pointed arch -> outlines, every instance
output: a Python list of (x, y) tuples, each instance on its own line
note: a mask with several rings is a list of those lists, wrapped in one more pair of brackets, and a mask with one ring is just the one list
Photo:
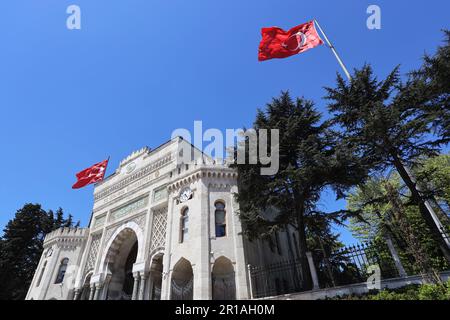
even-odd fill
[(172, 273), (171, 284), (171, 300), (193, 300), (193, 271), (191, 263), (186, 259), (182, 256), (174, 266)]
[(236, 300), (235, 272), (233, 264), (226, 256), (221, 256), (216, 259), (213, 266), (211, 275), (212, 279), (212, 300)]

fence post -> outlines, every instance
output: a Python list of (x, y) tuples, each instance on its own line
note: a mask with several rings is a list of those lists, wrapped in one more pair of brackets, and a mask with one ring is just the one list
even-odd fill
[(253, 290), (251, 274), (251, 265), (249, 264), (247, 265), (248, 273), (249, 284), (250, 292), (250, 299), (253, 299)]
[(396, 249), (394, 245), (393, 244), (392, 237), (391, 239), (390, 235), (386, 235), (385, 239), (390, 252), (395, 264), (395, 265), (400, 277), (405, 277), (408, 275), (407, 274), (403, 266), (399, 257)]
[(317, 274), (313, 259), (312, 254), (311, 252), (306, 252), (307, 257), (310, 271), (313, 283), (313, 290), (317, 290), (320, 288)]

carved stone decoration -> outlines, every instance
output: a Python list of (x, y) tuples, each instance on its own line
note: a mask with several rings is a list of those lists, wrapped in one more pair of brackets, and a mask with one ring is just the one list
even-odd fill
[(112, 236), (116, 230), (119, 226), (115, 226), (113, 227), (112, 227), (106, 230), (105, 235), (105, 239), (104, 244), (108, 243), (110, 240)]
[(95, 202), (100, 200), (119, 190), (124, 188), (136, 181), (141, 179), (155, 171), (161, 168), (172, 161), (171, 154), (167, 154), (154, 161), (148, 165), (138, 170), (131, 173), (125, 178), (101, 191), (94, 194), (94, 200)]
[(90, 271), (88, 270), (94, 269), (99, 249), (100, 241), (101, 241), (102, 233), (97, 234), (93, 235), (90, 249), (85, 268), (85, 272)]
[(133, 221), (142, 229), (140, 230), (145, 230), (146, 214), (142, 214), (132, 220)]
[(53, 252), (53, 248), (52, 247), (48, 248), (48, 249), (45, 254), (46, 259), (47, 258), (51, 256)]
[(130, 215), (138, 211), (147, 206), (149, 201), (149, 197), (145, 196), (135, 200), (128, 204), (119, 208), (112, 210), (110, 216), (110, 222), (117, 220), (127, 215)]
[(165, 246), (165, 242), (167, 223), (167, 207), (153, 211), (153, 216), (152, 233), (151, 242), (151, 246), (150, 251), (153, 252), (157, 248), (161, 248)]
[(106, 229), (105, 234), (105, 240), (102, 245), (103, 247), (107, 245), (111, 239), (111, 238), (115, 232), (121, 225), (125, 224), (130, 221), (132, 221), (136, 223), (142, 230), (145, 230), (146, 214), (147, 210), (146, 212), (139, 215), (139, 216), (128, 219), (124, 221), (118, 225), (115, 225)]
[(179, 196), (179, 200), (182, 204), (183, 203), (187, 201), (192, 198), (193, 193), (191, 189), (188, 187), (186, 187), (182, 189)]

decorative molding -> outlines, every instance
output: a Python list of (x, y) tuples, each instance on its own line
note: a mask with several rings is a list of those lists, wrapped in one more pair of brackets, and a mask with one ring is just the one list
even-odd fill
[(140, 191), (145, 189), (154, 184), (156, 185), (160, 181), (166, 179), (169, 175), (169, 173), (164, 173), (166, 174), (161, 175), (157, 178), (152, 178), (152, 173), (142, 179), (138, 181), (131, 184), (124, 189), (118, 191), (110, 196), (103, 199), (104, 204), (97, 206), (93, 211), (93, 215), (96, 216), (100, 212), (108, 208), (114, 204), (125, 199), (131, 199), (133, 195)]
[(148, 153), (150, 152), (150, 148), (146, 146), (134, 152), (133, 152), (128, 156), (120, 162), (119, 167), (122, 167), (131, 162), (143, 154)]
[(148, 206), (149, 202), (149, 196), (147, 195), (143, 197), (139, 197), (138, 199), (134, 199), (130, 202), (118, 208), (111, 210), (109, 218), (109, 222), (113, 222), (131, 214)]
[(232, 186), (229, 184), (213, 183), (208, 184), (209, 188), (217, 190), (227, 190), (231, 189)]
[(145, 230), (146, 216), (146, 215), (147, 210), (145, 213), (141, 214), (130, 220), (128, 221), (132, 221), (136, 223), (141, 229), (143, 231)]
[(154, 171), (156, 171), (167, 164), (171, 162), (172, 158), (171, 154), (169, 153), (154, 161), (148, 165), (131, 174), (127, 177), (123, 179), (109, 187), (106, 187), (105, 189), (94, 194), (94, 203), (104, 198), (117, 191), (126, 187), (132, 183), (150, 174)]
[(131, 217), (121, 222), (108, 227), (105, 232), (105, 241), (102, 243), (105, 245), (110, 241), (112, 236), (119, 227), (131, 221), (135, 222), (142, 230), (143, 231), (145, 230), (145, 226), (147, 210), (145, 210), (145, 211)]
[(238, 174), (236, 170), (228, 167), (215, 165), (209, 166), (203, 166), (195, 170), (189, 174), (177, 179), (176, 181), (168, 185), (168, 189), (169, 193), (175, 193), (179, 190), (185, 186), (198, 180), (202, 178), (222, 179), (226, 179), (237, 180)]
[(84, 271), (84, 275), (89, 271), (95, 268), (95, 265), (99, 249), (100, 243), (102, 237), (102, 233), (98, 233), (94, 235), (92, 235), (92, 239), (90, 248), (87, 260)]
[(120, 225), (116, 225), (111, 227), (107, 229), (106, 228), (105, 235), (105, 239), (104, 244), (108, 243), (111, 238), (113, 234), (117, 229)]
[(153, 254), (156, 249), (160, 249), (165, 247), (165, 243), (167, 224), (167, 219), (168, 207), (157, 209), (153, 211), (153, 216), (152, 231), (151, 240), (150, 253)]
[(102, 214), (97, 216), (94, 218), (93, 229), (96, 229), (103, 226), (106, 221), (106, 217), (107, 213), (106, 212)]
[(167, 185), (164, 185), (154, 189), (152, 199), (152, 203), (155, 203), (163, 200), (167, 200), (168, 194), (167, 189)]

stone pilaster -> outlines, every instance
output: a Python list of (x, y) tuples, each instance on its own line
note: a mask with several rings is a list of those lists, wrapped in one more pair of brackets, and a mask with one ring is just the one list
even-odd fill
[(101, 283), (97, 283), (95, 286), (94, 300), (99, 300), (103, 285)]
[(147, 279), (147, 274), (143, 272), (141, 273), (140, 274), (140, 281), (138, 293), (138, 300), (144, 300), (144, 296), (146, 283)]
[(133, 274), (134, 280), (133, 290), (132, 295), (132, 300), (137, 300), (138, 296), (139, 282), (139, 272), (138, 274), (137, 272)]
[(80, 296), (80, 292), (81, 290), (79, 289), (75, 289), (74, 292), (73, 300), (79, 300)]
[(94, 298), (95, 288), (95, 284), (91, 284), (90, 287), (89, 300), (93, 300)]
[(313, 282), (313, 290), (317, 290), (320, 288), (319, 285), (318, 277), (313, 259), (312, 254), (311, 252), (306, 252), (307, 257), (310, 271), (312, 280)]

